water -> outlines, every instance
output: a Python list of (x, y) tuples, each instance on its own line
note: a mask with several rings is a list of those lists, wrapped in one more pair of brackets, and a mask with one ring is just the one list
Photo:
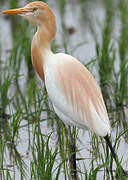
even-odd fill
[[(0, 15), (0, 36), (1, 34), (0, 38), (1, 46), (2, 54), (1, 58), (4, 64), (4, 62), (9, 59), (10, 54), (9, 52), (11, 51), (12, 47), (12, 39), (11, 32), (10, 21), (7, 19), (5, 18), (8, 16)], [(5, 2), (3, 6), (3, 9), (7, 9), (6, 8), (8, 9), (9, 7), (7, 2)]]

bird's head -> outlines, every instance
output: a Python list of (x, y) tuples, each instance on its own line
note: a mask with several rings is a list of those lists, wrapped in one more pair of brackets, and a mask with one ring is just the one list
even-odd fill
[(53, 13), (46, 3), (39, 1), (34, 1), (34, 2), (27, 4), (25, 7), (21, 8), (7, 10), (2, 12), (4, 14), (15, 14), (20, 15), (24, 17), (29, 20), (29, 22), (36, 25), (40, 27), (40, 26), (45, 27), (43, 28), (50, 32), (51, 36), (54, 37), (56, 32), (56, 25), (54, 15)]
[(43, 21), (48, 21), (49, 18), (54, 18), (54, 16), (51, 10), (46, 3), (40, 1), (37, 1), (30, 3), (25, 6), (26, 7), (20, 8), (7, 10), (2, 12), (4, 14), (15, 14), (20, 15), (24, 17), (30, 21), (30, 23), (34, 24), (39, 25), (43, 23)]

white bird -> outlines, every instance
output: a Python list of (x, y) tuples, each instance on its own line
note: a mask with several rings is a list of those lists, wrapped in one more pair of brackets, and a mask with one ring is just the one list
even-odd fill
[(89, 128), (93, 132), (100, 136), (104, 137), (108, 144), (111, 150), (113, 156), (118, 166), (118, 158), (114, 152), (108, 136), (110, 133), (110, 124), (108, 116), (102, 95), (99, 87), (96, 81), (88, 70), (76, 59), (68, 54), (60, 53), (55, 54), (51, 51), (50, 46), (51, 40), (55, 37), (56, 31), (56, 25), (55, 18), (53, 13), (46, 3), (40, 1), (36, 1), (26, 5), (24, 8), (14, 9), (1, 12), (7, 14), (18, 14), (23, 16), (30, 21), (29, 22), (38, 26), (37, 32), (35, 34), (32, 41), (31, 51), (32, 61), (34, 67), (39, 76), (45, 84), (47, 91), (56, 113), (65, 124), (76, 126), (85, 129)]

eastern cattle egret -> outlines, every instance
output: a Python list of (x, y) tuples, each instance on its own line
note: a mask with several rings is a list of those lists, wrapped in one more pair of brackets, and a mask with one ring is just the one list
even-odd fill
[[(56, 25), (55, 18), (53, 13), (46, 3), (40, 1), (36, 1), (26, 5), (25, 7), (21, 8), (4, 11), (1, 13), (8, 14), (16, 14), (21, 15), (27, 19), (28, 19), (31, 24), (37, 25), (38, 28), (32, 40), (31, 50), (32, 62), (35, 69), (39, 76), (45, 84), (46, 88), (54, 109), (57, 115), (62, 119), (65, 124), (76, 126), (85, 129), (89, 128), (93, 132), (100, 136), (104, 137), (118, 166), (119, 164), (118, 159), (113, 149), (108, 136), (110, 133), (110, 124), (106, 109), (102, 95), (100, 89), (95, 80), (88, 70), (75, 58), (67, 54), (59, 53), (55, 54), (51, 51), (50, 46), (51, 40), (55, 37), (56, 31)], [(121, 170), (125, 173), (122, 167), (121, 166)]]

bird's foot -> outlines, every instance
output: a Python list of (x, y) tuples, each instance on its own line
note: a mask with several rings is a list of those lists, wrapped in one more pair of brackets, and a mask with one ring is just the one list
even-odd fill
[(118, 171), (117, 171), (115, 176), (117, 180), (124, 180), (128, 178), (128, 171), (126, 171), (122, 168), (119, 168)]

